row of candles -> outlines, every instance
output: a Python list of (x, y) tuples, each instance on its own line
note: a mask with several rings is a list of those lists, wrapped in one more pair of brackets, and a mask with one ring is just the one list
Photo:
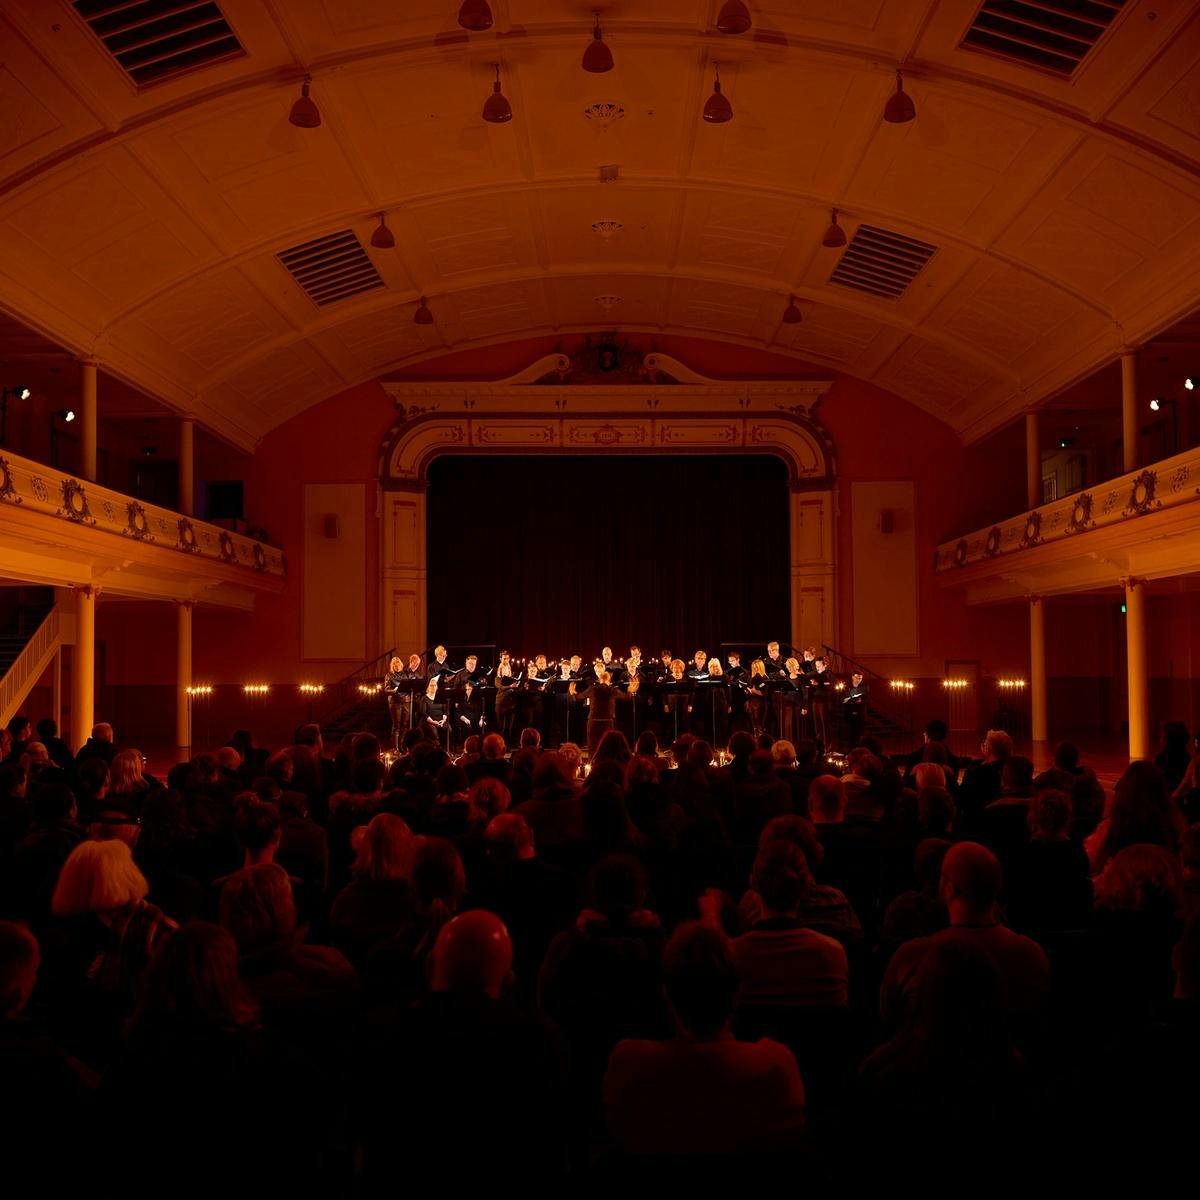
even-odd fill
[[(995, 681), (997, 689), (1005, 691), (1016, 691), (1023, 690), (1027, 685), (1024, 679), (1001, 678)], [(947, 691), (962, 691), (971, 686), (969, 680), (958, 678), (948, 678), (942, 680), (942, 688)], [(890, 686), (893, 691), (910, 693), (914, 691), (917, 685), (914, 681), (902, 680), (890, 680)]]
[[(245, 696), (268, 696), (272, 690), (272, 685), (263, 683), (248, 683), (242, 685), (241, 690)], [(205, 697), (213, 695), (215, 690), (214, 686), (210, 684), (188, 686), (186, 690), (187, 695), (193, 697)], [(310, 696), (323, 694), (326, 685), (310, 683), (302, 683), (296, 687), (300, 694)]]

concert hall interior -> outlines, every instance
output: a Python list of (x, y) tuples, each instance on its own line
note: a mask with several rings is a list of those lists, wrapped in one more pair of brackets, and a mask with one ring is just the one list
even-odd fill
[(1192, 1128), (1173, 1097), (1200, 1063), (1200, 0), (0, 0), (0, 1073), (11, 1079), (0, 1134), (49, 1184), (128, 1196), (175, 1191), (366, 1197), (432, 1181), (743, 1185), (782, 1164), (812, 1188), (966, 1183), (1154, 1186)]

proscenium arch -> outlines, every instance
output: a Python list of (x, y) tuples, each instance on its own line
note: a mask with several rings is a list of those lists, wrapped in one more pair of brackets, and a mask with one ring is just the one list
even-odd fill
[(381, 551), (380, 629), (383, 647), (423, 649), (427, 644), (426, 494), (430, 464), (440, 455), (513, 454), (663, 455), (770, 454), (784, 461), (789, 474), (790, 584), (791, 642), (836, 644), (835, 502), (836, 460), (832, 437), (814, 412), (830, 383), (826, 380), (726, 382), (703, 378), (670, 356), (652, 352), (642, 360), (642, 375), (660, 382), (601, 385), (568, 383), (572, 365), (566, 354), (548, 355), (517, 375), (496, 383), (383, 384), (396, 400), (398, 418), (381, 437), (378, 462)]

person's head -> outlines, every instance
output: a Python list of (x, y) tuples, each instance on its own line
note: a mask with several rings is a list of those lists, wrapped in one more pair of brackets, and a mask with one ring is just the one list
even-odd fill
[(1123, 848), (1111, 859), (1095, 882), (1095, 905), (1097, 909), (1131, 911), (1167, 918), (1177, 916), (1181, 905), (1180, 860), (1159, 845), (1135, 844)]
[(1079, 768), (1080, 758), (1080, 751), (1074, 743), (1065, 740), (1059, 742), (1055, 748), (1054, 755), (1054, 763), (1057, 768), (1075, 774)]
[(596, 752), (592, 760), (593, 771), (599, 763), (613, 761), (624, 767), (632, 756), (626, 737), (620, 730), (612, 729), (605, 732), (597, 746)]
[(452, 764), (448, 764), (439, 770), (436, 777), (436, 789), (438, 797), (447, 798), (465, 797), (470, 788), (470, 781), (463, 767)]
[(828, 661), (826, 657), (822, 656), (816, 656), (813, 660), (815, 670), (819, 673), (824, 673), (828, 667)]
[(1069, 794), (1061, 790), (1048, 789), (1035, 792), (1034, 796), (1030, 803), (1028, 815), (1028, 826), (1033, 837), (1040, 840), (1053, 840), (1066, 839), (1069, 833), (1072, 816), (1072, 808)]
[(519, 738), (519, 747), (523, 750), (527, 749), (536, 750), (540, 748), (541, 742), (541, 735), (538, 729), (531, 727), (526, 727), (521, 730)]
[(378, 881), (408, 879), (412, 869), (414, 850), (414, 838), (407, 823), (400, 817), (390, 813), (378, 813), (368, 823), (358, 845), (353, 871), (356, 878)]
[(662, 960), (663, 993), (680, 1034), (699, 1040), (710, 1040), (728, 1031), (738, 1000), (741, 980), (732, 942), (721, 930), (703, 922), (696, 921), (680, 923), (664, 949)]
[(780, 645), (778, 641), (770, 641), (767, 645), (767, 653), (770, 658), (775, 659), (779, 657), (780, 651)]
[(853, 687), (857, 687), (862, 684), (864, 677), (863, 672), (855, 670), (851, 674), (851, 683)]
[(740, 763), (748, 762), (750, 755), (754, 753), (756, 747), (754, 738), (751, 734), (743, 730), (738, 730), (731, 734), (728, 743), (728, 748), (731, 758)]
[(10, 920), (0, 920), (0, 1021), (17, 1017), (27, 1004), (35, 986), (40, 960), (39, 943), (26, 926)]
[(485, 821), (507, 811), (511, 802), (511, 793), (502, 781), (494, 777), (487, 776), (477, 779), (468, 792), (468, 800), (473, 810)]
[(583, 750), (579, 745), (573, 742), (564, 742), (559, 745), (558, 753), (565, 763), (568, 782), (578, 779), (583, 761)]
[(390, 673), (399, 673), (403, 668), (402, 659), (398, 656), (393, 656), (390, 660), (388, 669)]
[(352, 762), (350, 774), (351, 792), (360, 796), (369, 796), (378, 794), (381, 790), (386, 774), (386, 765), (378, 757), (368, 757)]
[(914, 876), (918, 889), (935, 898), (938, 894), (943, 862), (946, 854), (953, 843), (943, 838), (927, 837), (917, 844), (913, 857)]
[(582, 665), (582, 656), (578, 654), (572, 654), (568, 660), (570, 673), (577, 676), (580, 673)]
[(815, 826), (808, 818), (794, 814), (786, 814), (772, 818), (764, 827), (759, 837), (758, 847), (760, 851), (769, 843), (775, 841), (788, 841), (798, 847), (804, 856), (812, 873), (823, 862), (824, 850)]
[(712, 747), (707, 741), (697, 738), (689, 744), (687, 752), (687, 766), (692, 769), (701, 770), (705, 769), (712, 765), (714, 757)]
[(445, 646), (441, 645), (436, 645), (434, 651), (435, 657), (438, 662), (441, 663), (445, 661), (447, 654), (447, 650)]
[(634, 751), (635, 756), (654, 758), (658, 753), (659, 745), (657, 737), (653, 730), (643, 730), (636, 740)]
[(733, 670), (741, 666), (741, 662), (740, 651), (732, 650), (727, 653), (727, 661), (729, 669)]
[(214, 754), (215, 765), (222, 771), (231, 774), (236, 773), (243, 763), (242, 755), (232, 746), (227, 745), (217, 749)]
[(116, 795), (126, 795), (144, 789), (146, 782), (143, 771), (145, 760), (141, 752), (135, 749), (128, 749), (115, 754), (110, 769), (110, 791)]
[(481, 757), (487, 762), (498, 762), (503, 760), (506, 750), (504, 738), (498, 733), (489, 733), (483, 739), (481, 746)]
[(598, 675), (598, 679), (601, 684), (607, 685), (611, 683), (612, 676), (608, 670), (601, 669)]
[(547, 658), (545, 654), (537, 654), (534, 661), (536, 669), (540, 673), (544, 673), (548, 664)]
[(697, 669), (704, 669), (707, 661), (707, 654), (705, 650), (699, 649), (694, 653), (693, 661)]
[(77, 815), (76, 796), (69, 786), (61, 782), (37, 783), (29, 797), (30, 815), (35, 826), (45, 829), (50, 829), (62, 822), (73, 821)]
[(673, 660), (673, 654), (671, 650), (663, 648), (660, 652), (660, 660), (664, 666), (669, 666)]
[(1013, 746), (1011, 737), (1006, 731), (992, 729), (987, 731), (981, 746), (984, 761), (990, 763), (1001, 763), (1011, 755)]
[(219, 923), (232, 934), (240, 954), (245, 955), (272, 948), (289, 942), (296, 933), (296, 911), (290, 880), (285, 869), (274, 862), (248, 865), (228, 877), (223, 885), (219, 899)]
[(922, 763), (929, 763), (944, 767), (949, 765), (949, 752), (944, 743), (932, 741), (925, 744), (922, 751), (921, 759)]
[(433, 991), (499, 999), (511, 977), (513, 951), (511, 939), (503, 922), (493, 913), (477, 909), (454, 918), (441, 927), (431, 953), (431, 986)]
[(478, 656), (473, 653), (466, 655), (465, 664), (465, 668), (468, 673), (474, 673), (478, 665)]
[(845, 812), (841, 782), (837, 777), (830, 775), (821, 775), (811, 781), (809, 791), (809, 807), (815, 824), (835, 824), (843, 821)]
[(235, 802), (233, 826), (235, 837), (245, 853), (247, 862), (271, 862), (281, 840), (282, 823), (277, 804), (260, 799), (254, 793), (242, 793)]
[(785, 666), (790, 675), (795, 676), (799, 674), (801, 669), (799, 660), (794, 657), (788, 657), (785, 662)]
[(198, 1028), (242, 1028), (255, 1024), (259, 1013), (257, 1001), (241, 981), (238, 971), (238, 946), (228, 929), (207, 921), (191, 920), (181, 926), (151, 960), (143, 982), (135, 1023), (151, 1019), (170, 1018)]
[(559, 752), (551, 751), (541, 754), (533, 772), (532, 785), (539, 792), (565, 792), (571, 790), (572, 780), (567, 762)]
[(921, 830), (931, 834), (948, 834), (952, 828), (956, 813), (954, 800), (944, 786), (921, 788), (918, 794), (918, 820)]
[(774, 762), (771, 752), (764, 750), (755, 750), (749, 757), (748, 763), (750, 775), (760, 780), (770, 777), (774, 768)]
[(1181, 756), (1187, 753), (1190, 738), (1190, 734), (1187, 726), (1181, 722), (1175, 721), (1166, 721), (1162, 727), (1162, 745), (1168, 753)]
[(716, 677), (723, 676), (723, 668), (719, 659), (714, 657), (709, 660), (707, 666), (708, 672), (711, 677)]
[(1002, 791), (1011, 795), (1026, 795), (1032, 792), (1034, 774), (1034, 764), (1028, 757), (1011, 755), (1004, 759), (1001, 771), (1001, 785)]
[(927, 743), (932, 742), (945, 743), (949, 731), (947, 723), (943, 720), (935, 718), (927, 723), (924, 733), (924, 738)]
[(19, 745), (29, 741), (33, 733), (33, 727), (28, 717), (21, 715), (16, 715), (10, 719), (7, 725), (7, 730), (14, 745)]
[(933, 787), (946, 788), (946, 775), (942, 767), (934, 762), (922, 761), (914, 766), (913, 771), (914, 787), (919, 791), (924, 788)]
[(58, 728), (56, 722), (51, 718), (42, 718), (37, 722), (36, 729), (38, 738), (44, 742), (57, 737), (58, 733)]
[(420, 837), (416, 839), (411, 876), (415, 903), (418, 913), (428, 919), (433, 926), (440, 927), (458, 909), (466, 888), (465, 872), (461, 858), (451, 841), (438, 837)]
[(1000, 862), (993, 853), (982, 845), (972, 842), (959, 842), (947, 852), (942, 864), (940, 887), (940, 897), (949, 910), (952, 924), (962, 924), (977, 920), (986, 922), (993, 919), (995, 906), (1001, 883)]
[(676, 659), (670, 663), (670, 668), (673, 679), (677, 681), (682, 679), (684, 675), (686, 667), (682, 660)]
[(319, 757), (323, 750), (323, 739), (319, 725), (315, 723), (309, 723), (300, 726), (296, 732), (295, 739), (297, 745), (309, 746)]
[(759, 678), (765, 678), (765, 662), (760, 658), (756, 658), (751, 662), (750, 674), (751, 680)]
[(485, 838), (491, 858), (502, 865), (534, 858), (536, 853), (533, 833), (522, 813), (507, 812), (494, 817), (488, 824), (485, 831)]
[(794, 916), (805, 894), (813, 884), (812, 875), (804, 852), (793, 841), (778, 839), (761, 845), (752, 867), (750, 885), (762, 901), (766, 913), (770, 916)]
[(592, 867), (588, 879), (588, 894), (593, 908), (611, 919), (624, 917), (645, 907), (647, 884), (645, 871), (637, 857), (625, 854), (611, 854), (603, 858)]
[(129, 846), (121, 839), (90, 840), (75, 847), (63, 864), (51, 900), (51, 911), (55, 916), (66, 917), (117, 912), (145, 898), (149, 890), (147, 881), (133, 861)]

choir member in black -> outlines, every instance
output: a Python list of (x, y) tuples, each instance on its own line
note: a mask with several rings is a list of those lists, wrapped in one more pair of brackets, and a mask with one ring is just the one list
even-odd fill
[(783, 737), (784, 705), (783, 694), (777, 683), (788, 676), (786, 661), (780, 653), (780, 644), (777, 640), (768, 643), (766, 656), (763, 662), (768, 685), (768, 710), (773, 722), (774, 727), (772, 731), (776, 737)]
[[(617, 700), (628, 698), (629, 693), (621, 693), (613, 685), (610, 672), (602, 668), (597, 679), (580, 699), (588, 706), (587, 739), (589, 757), (593, 755), (605, 733), (614, 728)], [(636, 695), (638, 684), (635, 679), (631, 684), (632, 694)]]
[(868, 688), (862, 672), (857, 670), (852, 673), (849, 687), (842, 698), (842, 711), (845, 728), (847, 752), (857, 746), (863, 734), (867, 703), (869, 696)]
[(816, 648), (813, 646), (808, 646), (803, 650), (800, 662), (800, 667), (803, 674), (808, 675), (813, 674), (816, 668), (815, 664), (816, 660)]
[(781, 678), (787, 674), (786, 660), (780, 655), (780, 644), (777, 640), (768, 643), (766, 657), (763, 661), (766, 674), (768, 679)]
[(392, 658), (383, 684), (391, 720), (393, 749), (398, 749), (402, 732), (414, 725), (418, 689), (415, 682), (424, 679), (419, 655), (413, 654), (409, 657), (407, 668), (403, 667), (399, 656)]
[(487, 683), (487, 673), (479, 668), (477, 655), (471, 654), (465, 660), (464, 669), (455, 680), (455, 688), (453, 702), (453, 720), (456, 738), (463, 741), (473, 734), (481, 734), (484, 720), (484, 688)]
[(510, 654), (507, 650), (502, 650), (499, 655), (499, 662), (496, 670), (495, 683), (497, 691), (495, 702), (496, 719), (506, 743), (511, 745), (517, 714), (521, 680), (519, 673), (514, 670)]
[(661, 681), (668, 679), (671, 674), (671, 666), (673, 661), (673, 653), (668, 649), (663, 649), (660, 653), (660, 668), (656, 674), (656, 680)]
[(809, 693), (809, 706), (812, 717), (813, 736), (823, 750), (827, 745), (827, 731), (828, 715), (833, 678), (828, 671), (828, 661), (822, 656), (818, 656), (814, 661), (814, 669), (808, 677)]
[(793, 657), (786, 659), (786, 675), (774, 685), (779, 699), (780, 737), (794, 743), (801, 739), (804, 732), (801, 718), (809, 713), (807, 679), (798, 660)]
[(439, 684), (439, 677), (429, 677), (423, 704), (424, 719), (436, 740), (442, 740), (443, 736), (448, 737), (449, 716), (443, 688)]
[(749, 675), (746, 682), (746, 711), (749, 718), (753, 735), (757, 737), (763, 734), (771, 700), (764, 660), (758, 657), (752, 662)]
[(581, 682), (581, 677), (577, 668), (581, 665), (581, 657), (576, 655), (567, 660), (561, 660), (558, 664), (559, 673), (549, 685), (548, 694), (552, 702), (552, 711), (550, 715), (550, 723), (553, 729), (553, 744), (560, 745), (564, 742), (575, 740), (572, 718), (572, 698), (575, 689)]
[(616, 664), (614, 660), (612, 648), (608, 646), (604, 646), (601, 651), (600, 660), (604, 665), (605, 669), (611, 672)]
[(690, 679), (695, 680), (701, 679), (707, 677), (708, 673), (707, 662), (707, 653), (703, 650), (697, 650), (694, 656), (693, 665), (687, 669), (687, 675)]
[(702, 734), (715, 749), (726, 745), (729, 711), (729, 700), (725, 677), (720, 660), (714, 657), (708, 660), (705, 675), (696, 678), (693, 702), (694, 714)]
[(542, 734), (544, 740), (548, 740), (543, 724), (545, 716), (545, 701), (547, 689), (553, 678), (545, 654), (535, 655), (532, 665), (526, 666), (523, 694), (524, 709), (522, 717), (522, 725), (537, 728)]
[(747, 673), (740, 660), (740, 652), (731, 651), (727, 654), (725, 675), (729, 693), (731, 726), (735, 728), (745, 728), (746, 695), (745, 686)]
[(660, 683), (659, 687), (664, 719), (664, 733), (676, 741), (681, 732), (688, 732), (692, 707), (692, 695), (693, 681), (685, 674), (685, 665), (682, 660), (676, 659), (671, 662), (670, 675)]
[(448, 658), (445, 646), (439, 645), (434, 648), (434, 658), (429, 662), (426, 674), (428, 678), (440, 679), (443, 674), (451, 673), (454, 669)]

